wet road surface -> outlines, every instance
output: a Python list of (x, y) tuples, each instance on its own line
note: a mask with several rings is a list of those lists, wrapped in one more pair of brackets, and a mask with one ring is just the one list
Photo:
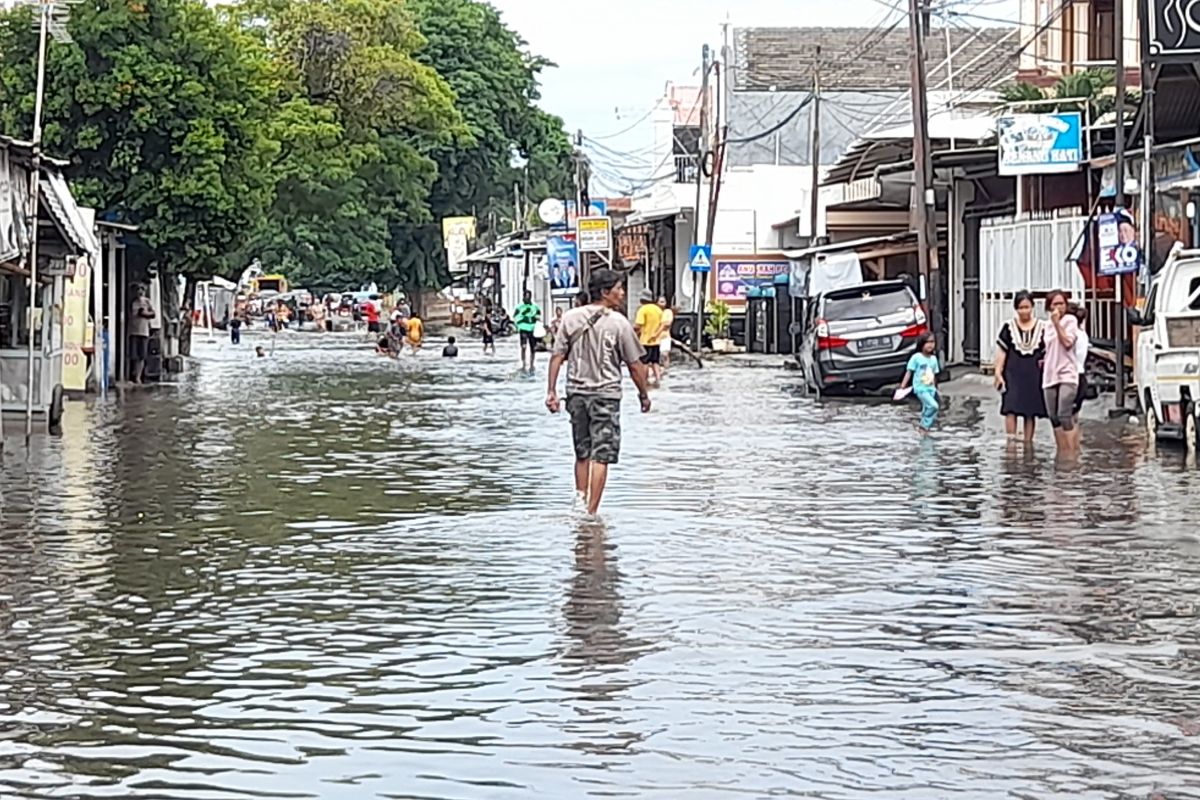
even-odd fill
[(131, 392), (118, 404), (70, 407), (62, 440), (9, 447), (0, 477), (0, 797), (9, 798), (677, 798), (1200, 798), (1200, 527), (1195, 523), (1200, 476), (1175, 453), (1150, 454), (1137, 436), (1094, 422), (1080, 464), (1056, 464), (1045, 430), (1035, 452), (1007, 448), (990, 404), (955, 400), (935, 441), (917, 441), (913, 411), (881, 404), (809, 402), (786, 371), (723, 367), (675, 371), (650, 414), (625, 413), (625, 454), (611, 481), (602, 528), (572, 517), (568, 423), (542, 411), (543, 379), (518, 376), (513, 342), (487, 360), (469, 340), (456, 364), (430, 351), (398, 363), (377, 357), (353, 338), (282, 337), (272, 358), (204, 345), (205, 361), (180, 384)]

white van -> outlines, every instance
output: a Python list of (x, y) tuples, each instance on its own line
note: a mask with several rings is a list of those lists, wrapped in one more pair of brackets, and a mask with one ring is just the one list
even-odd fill
[(1154, 280), (1143, 311), (1129, 311), (1132, 322), (1141, 327), (1137, 340), (1135, 372), (1141, 407), (1150, 437), (1181, 439), (1189, 454), (1194, 454), (1200, 444), (1200, 315), (1200, 250), (1176, 249)]

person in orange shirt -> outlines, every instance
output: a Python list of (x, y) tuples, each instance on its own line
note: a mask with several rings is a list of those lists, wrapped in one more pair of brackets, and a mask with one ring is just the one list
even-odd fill
[(414, 356), (419, 351), (423, 343), (423, 321), (414, 313), (408, 320), (406, 335), (406, 340)]

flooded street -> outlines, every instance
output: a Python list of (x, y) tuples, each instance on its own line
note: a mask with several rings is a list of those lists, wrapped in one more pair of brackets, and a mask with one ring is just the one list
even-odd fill
[(637, 414), (627, 394), (622, 461), (609, 484), (602, 528), (573, 518), (569, 424), (543, 411), (545, 356), (534, 379), (519, 376), (515, 340), (502, 341), (499, 359), (484, 358), (470, 339), (459, 362), (442, 361), (436, 347), (397, 362), (375, 356), (360, 338), (281, 336), (273, 357), (255, 361), (250, 350), (201, 344), (202, 363), (178, 385), (150, 387), (103, 406), (71, 405), (62, 439), (10, 444), (0, 474), (0, 797), (225, 800), (229, 798), (889, 798), (1200, 798), (1200, 528), (1196, 521), (1200, 475), (1176, 452), (1150, 454), (1140, 436), (1092, 421), (1079, 465), (1056, 465), (1047, 429), (1033, 453), (1007, 447), (992, 403), (954, 399), (935, 440), (918, 442), (910, 408), (803, 399), (794, 373), (732, 366), (674, 371), (650, 415)]

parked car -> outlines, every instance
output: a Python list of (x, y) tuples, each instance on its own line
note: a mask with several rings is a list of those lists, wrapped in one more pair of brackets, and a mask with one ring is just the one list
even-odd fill
[(1189, 454), (1195, 454), (1200, 444), (1200, 250), (1180, 250), (1173, 252), (1154, 280), (1142, 311), (1129, 310), (1129, 318), (1141, 328), (1137, 338), (1135, 372), (1140, 404), (1151, 439), (1169, 438), (1181, 440)]
[(916, 350), (917, 339), (928, 330), (926, 315), (912, 289), (904, 281), (881, 281), (828, 291), (810, 301), (804, 338), (798, 357), (809, 387), (820, 394), (833, 390), (852, 391), (859, 390), (874, 391), (900, 382), (909, 359)]

